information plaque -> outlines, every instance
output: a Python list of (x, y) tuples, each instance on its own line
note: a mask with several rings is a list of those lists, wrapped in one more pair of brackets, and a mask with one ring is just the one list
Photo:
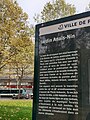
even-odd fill
[(37, 25), (36, 24), (35, 45), (35, 63), (34, 82), (34, 90), (33, 111), (33, 120), (90, 120), (90, 12), (86, 12), (81, 14), (80, 14), (48, 22)]

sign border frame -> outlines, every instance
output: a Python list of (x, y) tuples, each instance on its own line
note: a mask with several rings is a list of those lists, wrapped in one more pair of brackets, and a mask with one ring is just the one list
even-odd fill
[(38, 95), (39, 89), (38, 91), (39, 85), (39, 72), (38, 74), (39, 68), (39, 55), (38, 57), (39, 51), (39, 29), (43, 27), (44, 27), (48, 26), (46, 27), (53, 25), (66, 22), (75, 20), (80, 19), (87, 17), (89, 17), (90, 15), (90, 11), (86, 12), (83, 13), (77, 14), (70, 16), (66, 17), (51, 21), (39, 24), (38, 23), (35, 27), (35, 48), (34, 63), (34, 82), (33, 97), (33, 107), (32, 111), (33, 109), (32, 114), (32, 120), (37, 120), (36, 115), (37, 117), (38, 103), (38, 98), (39, 100)]

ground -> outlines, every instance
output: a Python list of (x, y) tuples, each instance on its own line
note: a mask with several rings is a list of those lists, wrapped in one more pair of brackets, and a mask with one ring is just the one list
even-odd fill
[(32, 100), (0, 100), (0, 120), (32, 120)]

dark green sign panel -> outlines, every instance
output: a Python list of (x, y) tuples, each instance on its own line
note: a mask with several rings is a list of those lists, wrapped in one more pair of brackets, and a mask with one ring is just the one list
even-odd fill
[(33, 120), (86, 120), (90, 120), (90, 12), (85, 12), (87, 13), (84, 13), (68, 17), (45, 23), (37, 25), (36, 27), (36, 31), (35, 54), (35, 62), (34, 83), (34, 91), (33, 112)]

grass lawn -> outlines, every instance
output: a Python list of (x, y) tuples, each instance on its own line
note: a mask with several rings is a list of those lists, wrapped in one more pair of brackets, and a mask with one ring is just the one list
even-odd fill
[(32, 120), (32, 101), (30, 100), (0, 100), (0, 120)]

